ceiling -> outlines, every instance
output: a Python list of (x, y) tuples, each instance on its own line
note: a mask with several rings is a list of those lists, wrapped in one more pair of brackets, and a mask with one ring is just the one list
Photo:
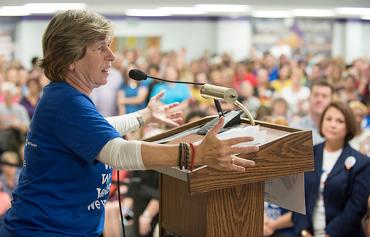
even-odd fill
[[(157, 1), (153, 0), (101, 0), (82, 0), (72, 1), (70, 0), (66, 2), (74, 3), (78, 2), (86, 4), (88, 9), (102, 13), (115, 14), (124, 14), (125, 10), (135, 8), (135, 9), (142, 8), (146, 9), (160, 7), (190, 7), (196, 4), (231, 4), (246, 5), (250, 6), (251, 10), (266, 10), (264, 9), (275, 10), (306, 9), (333, 9), (338, 7), (367, 8), (370, 10), (370, 0), (312, 0), (308, 1), (298, 0), (286, 0), (282, 1), (266, 0), (248, 0), (250, 1), (242, 0), (185, 0), (179, 1), (161, 0)], [(43, 0), (2, 0), (0, 3), (0, 7), (7, 6), (15, 6), (30, 3), (64, 3), (67, 1)]]

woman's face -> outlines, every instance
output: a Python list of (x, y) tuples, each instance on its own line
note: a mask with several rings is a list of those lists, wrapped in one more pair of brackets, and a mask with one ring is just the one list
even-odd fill
[(347, 133), (346, 122), (343, 113), (334, 107), (330, 107), (326, 112), (324, 115), (322, 126), (322, 133), (327, 141), (344, 141), (345, 137)]
[(41, 85), (36, 81), (32, 80), (33, 81), (29, 81), (28, 85), (29, 93), (33, 95), (38, 95), (40, 93), (41, 89)]
[(279, 78), (282, 79), (286, 79), (289, 75), (289, 70), (290, 70), (288, 66), (286, 65), (285, 65), (281, 67), (279, 71)]
[(74, 71), (77, 75), (83, 81), (87, 84), (86, 86), (91, 89), (98, 87), (107, 83), (107, 79), (111, 65), (111, 62), (115, 59), (114, 55), (109, 47), (111, 42), (108, 40), (100, 40), (86, 47), (86, 52), (83, 58), (79, 60), (74, 63)]
[(169, 66), (166, 71), (166, 79), (168, 80), (177, 81), (178, 79), (178, 74), (176, 68), (172, 67), (174, 66)]

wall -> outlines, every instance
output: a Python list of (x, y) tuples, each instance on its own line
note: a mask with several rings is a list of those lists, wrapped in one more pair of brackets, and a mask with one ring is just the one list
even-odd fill
[(13, 50), (11, 50), (15, 47), (14, 43), (14, 40), (15, 36), (14, 36), (16, 25), (18, 21), (18, 17), (0, 17), (0, 55), (3, 55), (8, 60), (15, 56), (12, 54)]
[[(187, 48), (188, 56), (188, 60), (198, 57), (207, 49), (211, 54), (218, 53), (229, 52), (232, 56), (238, 60), (243, 59), (249, 55), (251, 47), (251, 21), (247, 18), (231, 18), (197, 17), (145, 18), (131, 18), (108, 16), (112, 21), (115, 31), (116, 36), (161, 36), (161, 49), (164, 51), (181, 49), (183, 47)], [(332, 56), (343, 56), (348, 63), (353, 59), (359, 57), (370, 57), (370, 21), (355, 21), (337, 20), (334, 24), (333, 33)], [(30, 59), (34, 56), (42, 56), (41, 40), (43, 32), (46, 27), (50, 17), (33, 17), (18, 18), (16, 22), (9, 23), (2, 20), (0, 22), (0, 29), (14, 29), (16, 41), (15, 46), (15, 57), (21, 61), (26, 67), (30, 66)]]
[(214, 20), (205, 18), (192, 18), (188, 21), (178, 18), (172, 19), (171, 21), (159, 18), (159, 20), (154, 20), (150, 21), (148, 20), (132, 19), (112, 20), (114, 27), (114, 32), (116, 36), (161, 36), (161, 47), (162, 51), (177, 50), (183, 47), (187, 48), (188, 55), (188, 59), (199, 57), (206, 49), (212, 53), (216, 53), (216, 23)]
[(230, 53), (233, 58), (237, 60), (244, 59), (250, 55), (250, 51), (252, 46), (251, 35), (251, 25), (249, 20), (245, 18), (238, 19), (222, 19), (217, 22), (217, 34), (215, 40), (217, 41), (217, 45), (216, 50), (217, 54), (221, 54), (226, 52)]

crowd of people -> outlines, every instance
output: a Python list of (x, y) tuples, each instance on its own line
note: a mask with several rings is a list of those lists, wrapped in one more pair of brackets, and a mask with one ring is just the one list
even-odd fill
[[(92, 91), (91, 98), (99, 112), (104, 116), (122, 115), (144, 109), (148, 104), (150, 98), (162, 91), (166, 92), (160, 101), (164, 104), (178, 103), (177, 109), (183, 112), (183, 121), (193, 121), (202, 117), (217, 114), (212, 100), (206, 100), (200, 96), (199, 87), (161, 82), (150, 79), (141, 82), (129, 79), (128, 70), (138, 68), (151, 76), (176, 81), (202, 82), (236, 89), (239, 96), (238, 100), (250, 110), (256, 119), (312, 131), (315, 148), (315, 166), (319, 160), (324, 160), (323, 167), (317, 166), (315, 172), (306, 175), (306, 199), (309, 206), (307, 216), (301, 216), (266, 202), (264, 236), (349, 236), (344, 233), (358, 233), (350, 236), (361, 236), (366, 232), (369, 237), (369, 224), (364, 216), (369, 214), (367, 203), (370, 188), (362, 185), (369, 184), (370, 128), (370, 62), (360, 57), (347, 65), (341, 58), (315, 57), (296, 54), (289, 58), (283, 55), (278, 58), (267, 52), (260, 57), (254, 55), (243, 61), (235, 61), (229, 54), (211, 55), (207, 53), (196, 59), (188, 60), (186, 50), (162, 52), (154, 47), (146, 50), (130, 49), (115, 53), (115, 58), (110, 69), (107, 84)], [(16, 60), (10, 62), (0, 55), (0, 140), (1, 162), (0, 187), (0, 216), (4, 214), (9, 207), (23, 162), (23, 150), (32, 117), (45, 87), (49, 82), (39, 66), (37, 56), (32, 61), (32, 68), (26, 68)], [(118, 201), (123, 203), (122, 212), (127, 220), (126, 225), (132, 228), (132, 236), (153, 236), (158, 218), (159, 207), (158, 200), (158, 174), (151, 171), (123, 172), (121, 179), (127, 183), (122, 189), (126, 196), (118, 198), (111, 194), (110, 200), (106, 205), (106, 226), (104, 237), (121, 236), (118, 222), (119, 218)], [(167, 128), (151, 122), (139, 130), (125, 135), (126, 140), (138, 140), (155, 134)], [(328, 183), (332, 170), (338, 169), (338, 162), (344, 162), (348, 173), (341, 173)], [(233, 104), (221, 103), (224, 111), (236, 109)], [(112, 186), (110, 192), (115, 193), (118, 187)], [(354, 161), (348, 161), (348, 157), (353, 157)], [(343, 186), (343, 181), (349, 184)]]

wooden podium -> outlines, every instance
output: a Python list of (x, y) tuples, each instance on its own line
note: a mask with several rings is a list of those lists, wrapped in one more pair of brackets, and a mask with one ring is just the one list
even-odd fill
[[(260, 130), (266, 130), (267, 136), (264, 144), (260, 145), (260, 149), (257, 153), (241, 156), (255, 161), (257, 165), (246, 169), (246, 172), (220, 171), (205, 166), (197, 167), (192, 172), (182, 171), (177, 168), (170, 168), (156, 169), (161, 173), (160, 178), (160, 236), (164, 236), (168, 233), (183, 237), (263, 237), (264, 193), (264, 181), (268, 179), (300, 173), (313, 170), (313, 161), (312, 136), (310, 131), (303, 131), (287, 127), (256, 121), (256, 125), (260, 125)], [(203, 136), (187, 132), (211, 120), (215, 116), (211, 116), (168, 131), (145, 140), (155, 142), (167, 138), (168, 143), (193, 142), (201, 140)], [(248, 127), (249, 121), (243, 119), (242, 124)], [(181, 138), (177, 134), (184, 134)]]

